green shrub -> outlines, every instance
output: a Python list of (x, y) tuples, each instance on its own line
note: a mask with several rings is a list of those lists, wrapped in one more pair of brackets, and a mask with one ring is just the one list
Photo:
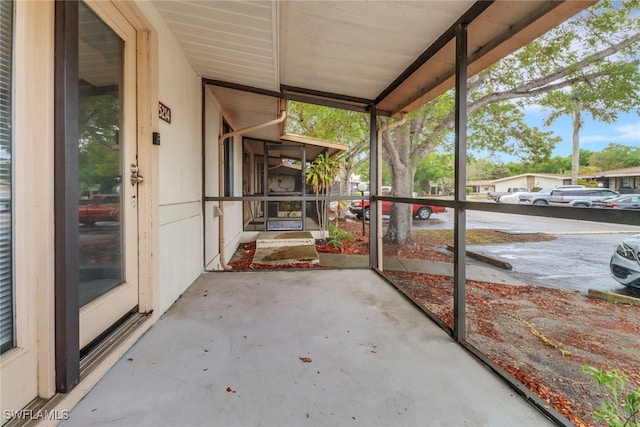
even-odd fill
[(355, 240), (355, 237), (345, 230), (341, 228), (331, 224), (329, 226), (329, 237), (335, 240), (337, 240), (341, 242), (345, 240), (351, 241)]
[(626, 386), (628, 379), (624, 372), (619, 370), (600, 370), (592, 366), (586, 365), (581, 369), (587, 374), (596, 381), (602, 395), (602, 405), (595, 409), (593, 419), (602, 422), (611, 427), (640, 427), (640, 388), (630, 392), (625, 391)]
[(342, 248), (343, 241), (347, 240), (350, 241), (355, 240), (355, 237), (353, 236), (345, 230), (332, 224), (329, 224), (329, 235), (326, 241), (326, 244), (333, 247)]

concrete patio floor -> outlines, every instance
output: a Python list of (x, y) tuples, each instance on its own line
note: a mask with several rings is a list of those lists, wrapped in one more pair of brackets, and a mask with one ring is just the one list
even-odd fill
[(101, 380), (73, 410), (62, 426), (108, 425), (126, 426), (355, 426), (541, 426), (554, 424), (519, 397), (500, 379), (476, 360), (372, 270), (307, 270), (216, 273), (203, 274), (160, 319)]

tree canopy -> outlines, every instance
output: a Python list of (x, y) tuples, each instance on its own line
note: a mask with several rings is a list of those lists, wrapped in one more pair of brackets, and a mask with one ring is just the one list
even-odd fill
[(287, 132), (343, 143), (349, 147), (343, 156), (343, 160), (340, 164), (339, 178), (341, 183), (341, 194), (345, 193), (347, 184), (351, 175), (366, 162), (368, 162), (369, 140), (369, 118), (367, 114), (323, 106), (291, 101), (288, 106)]
[[(561, 25), (507, 57), (470, 78), (467, 85), (468, 147), (492, 153), (500, 152), (518, 156), (524, 163), (542, 163), (548, 161), (553, 148), (560, 139), (551, 132), (530, 126), (524, 121), (524, 109), (530, 105), (542, 106), (549, 112), (548, 124), (560, 115), (571, 114), (574, 118), (574, 148), (581, 125), (581, 114), (591, 114), (596, 120), (613, 121), (619, 111), (631, 111), (640, 107), (640, 75), (638, 53), (640, 38), (640, 0), (617, 1), (603, 0), (583, 13)], [(411, 113), (407, 124), (385, 134), (383, 141), (383, 158), (390, 166), (397, 194), (404, 196), (411, 194), (414, 175), (420, 160), (451, 139), (449, 135), (454, 126), (453, 94), (449, 91)], [(385, 241), (411, 244), (411, 222), (405, 219), (411, 213), (392, 209), (390, 222)], [(579, 149), (575, 149), (573, 158), (578, 165)]]
[(631, 147), (615, 143), (609, 145), (601, 151), (590, 153), (588, 161), (588, 165), (597, 167), (601, 171), (619, 169), (631, 167), (640, 166), (640, 147)]

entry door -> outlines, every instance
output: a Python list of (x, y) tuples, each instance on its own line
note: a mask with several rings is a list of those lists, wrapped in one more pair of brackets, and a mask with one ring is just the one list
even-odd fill
[(80, 316), (79, 321), (79, 345), (83, 348), (138, 305), (138, 273), (137, 180), (133, 179), (137, 176), (136, 63), (136, 31), (110, 3), (98, 1), (79, 5), (78, 16), (78, 63), (79, 85), (78, 108), (78, 180), (79, 216), (78, 227)]

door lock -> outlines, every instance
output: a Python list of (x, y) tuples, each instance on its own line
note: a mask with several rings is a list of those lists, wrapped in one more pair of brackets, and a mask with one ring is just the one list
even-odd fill
[(139, 167), (135, 164), (131, 164), (130, 170), (131, 172), (130, 180), (133, 187), (135, 185), (143, 182), (144, 181), (144, 177), (143, 176), (139, 174)]

